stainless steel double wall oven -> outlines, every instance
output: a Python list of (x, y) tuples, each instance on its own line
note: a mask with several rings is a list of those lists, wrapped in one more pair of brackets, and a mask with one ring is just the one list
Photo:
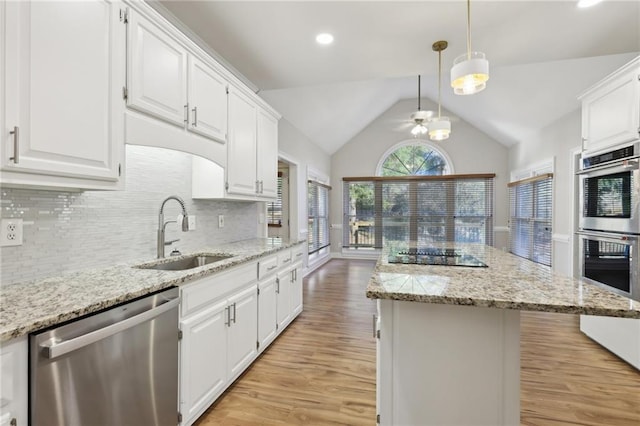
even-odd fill
[(640, 300), (640, 257), (638, 252), (640, 243), (640, 141), (602, 153), (592, 154), (583, 154), (581, 168), (578, 173), (580, 180), (580, 207), (579, 230), (580, 270), (582, 278), (603, 286), (614, 292), (636, 300)]

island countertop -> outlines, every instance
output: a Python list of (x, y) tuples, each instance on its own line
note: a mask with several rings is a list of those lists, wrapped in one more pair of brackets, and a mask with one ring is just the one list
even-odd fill
[[(266, 238), (259, 238), (221, 245), (214, 248), (205, 248), (194, 253), (199, 254), (229, 254), (233, 257), (203, 266), (181, 271), (170, 271), (136, 268), (135, 266), (175, 260), (177, 257), (151, 261), (147, 259), (118, 264), (111, 267), (66, 273), (48, 279), (2, 285), (0, 289), (0, 342), (14, 338), (98, 311), (169, 287), (178, 286), (229, 268), (240, 265), (303, 242)], [(185, 252), (185, 256), (193, 254)]]
[(435, 247), (457, 249), (474, 256), (489, 267), (484, 268), (456, 266), (397, 264), (388, 262), (389, 249), (383, 250), (367, 287), (366, 294), (368, 298), (495, 308), (631, 318), (640, 318), (640, 303), (618, 295), (583, 280), (563, 276), (553, 272), (551, 268), (482, 244), (454, 243), (441, 243)]

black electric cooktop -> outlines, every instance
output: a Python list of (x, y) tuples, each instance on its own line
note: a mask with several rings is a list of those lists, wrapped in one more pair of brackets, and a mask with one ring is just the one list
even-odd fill
[(392, 250), (388, 258), (388, 263), (397, 264), (412, 264), (431, 265), (454, 266), (477, 267), (487, 267), (487, 265), (471, 255), (465, 253), (461, 250), (455, 249), (445, 249), (429, 247), (423, 248), (412, 248), (400, 250)]

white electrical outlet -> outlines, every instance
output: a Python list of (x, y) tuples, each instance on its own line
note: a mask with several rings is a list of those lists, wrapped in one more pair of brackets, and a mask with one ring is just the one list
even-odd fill
[(189, 215), (188, 218), (188, 222), (189, 230), (191, 231), (196, 230), (196, 216)]
[(218, 215), (218, 227), (220, 228), (224, 228), (224, 215)]
[(0, 222), (0, 246), (18, 246), (23, 244), (23, 219), (18, 219), (13, 218), (11, 219), (2, 219)]

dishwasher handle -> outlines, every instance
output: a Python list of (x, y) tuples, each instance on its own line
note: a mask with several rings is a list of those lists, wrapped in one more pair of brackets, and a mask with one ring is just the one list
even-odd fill
[(176, 298), (168, 301), (157, 307), (113, 324), (66, 341), (60, 341), (50, 340), (39, 345), (41, 352), (45, 358), (52, 359), (104, 339), (122, 331), (126, 330), (160, 315), (176, 307), (179, 303), (180, 299)]

